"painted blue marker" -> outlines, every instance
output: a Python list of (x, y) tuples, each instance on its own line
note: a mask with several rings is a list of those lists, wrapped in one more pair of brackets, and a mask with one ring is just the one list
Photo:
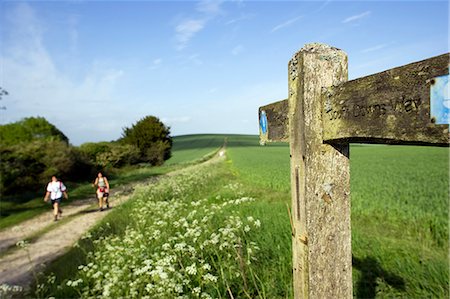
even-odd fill
[(449, 74), (441, 76), (432, 79), (432, 82), (430, 90), (430, 114), (431, 118), (434, 118), (436, 124), (450, 124), (450, 107), (449, 88)]
[(262, 133), (265, 134), (267, 133), (267, 118), (266, 113), (263, 109), (263, 111), (261, 111), (260, 118), (260, 128)]

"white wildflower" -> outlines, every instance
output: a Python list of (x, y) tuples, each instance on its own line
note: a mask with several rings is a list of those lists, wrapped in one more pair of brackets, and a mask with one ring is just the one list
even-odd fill
[(202, 268), (207, 271), (209, 271), (211, 268), (210, 264), (206, 263), (203, 265), (202, 264)]
[(217, 277), (209, 273), (208, 273), (204, 275), (203, 274), (203, 278), (205, 281), (214, 283), (217, 282)]
[(255, 227), (260, 227), (261, 225), (261, 223), (259, 219), (257, 219), (254, 223)]
[(212, 297), (208, 294), (203, 292), (201, 295), (201, 298), (204, 299), (212, 299)]
[(187, 274), (191, 275), (195, 275), (197, 272), (196, 264), (194, 262), (193, 264), (187, 267), (186, 266), (186, 270), (185, 268)]

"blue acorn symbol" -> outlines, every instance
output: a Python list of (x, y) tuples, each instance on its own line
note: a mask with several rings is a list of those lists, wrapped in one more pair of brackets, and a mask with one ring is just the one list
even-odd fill
[(265, 134), (267, 133), (267, 118), (266, 113), (263, 109), (263, 111), (261, 111), (260, 118), (260, 128), (262, 133)]

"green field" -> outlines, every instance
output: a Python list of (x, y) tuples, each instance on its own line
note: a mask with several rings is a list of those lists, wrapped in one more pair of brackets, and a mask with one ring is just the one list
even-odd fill
[[(357, 297), (390, 296), (404, 296), (417, 298), (430, 297), (448, 297), (449, 291), (448, 283), (449, 273), (448, 247), (449, 179), (449, 148), (407, 146), (351, 145), (352, 240), (354, 265), (354, 290)], [(279, 143), (259, 146), (257, 136), (229, 136), (228, 141), (228, 155), (234, 172), (244, 183), (271, 189), (288, 194), (290, 189), (289, 164), (289, 148), (287, 144)]]
[[(176, 271), (187, 274), (186, 279), (169, 276), (179, 282), (184, 280), (183, 291), (195, 296), (199, 290), (215, 297), (229, 297), (230, 291), (237, 298), (291, 298), (291, 234), (287, 208), (290, 203), (289, 149), (287, 144), (274, 144), (259, 146), (257, 136), (229, 135), (227, 139), (227, 160), (218, 164), (191, 168), (175, 183), (167, 182), (156, 187), (144, 188), (136, 193), (134, 199), (112, 213), (92, 234), (92, 240), (78, 253), (71, 252), (50, 270), (56, 274), (58, 283), (50, 288), (44, 295), (62, 297), (75, 294), (90, 296), (101, 295), (94, 285), (98, 279), (93, 267), (101, 270), (107, 281), (115, 274), (106, 269), (140, 269), (146, 265), (142, 257), (154, 257), (169, 253), (186, 233), (164, 225), (167, 221), (159, 205), (161, 201), (173, 203), (181, 209), (174, 212), (174, 219), (189, 219), (190, 203), (195, 202), (199, 215), (192, 218), (185, 228), (195, 229), (191, 223), (202, 221), (197, 216), (210, 212), (213, 206), (243, 198), (254, 199), (233, 208), (225, 208), (212, 217), (214, 221), (203, 227), (207, 233), (194, 240), (187, 238), (182, 241), (193, 248), (192, 252), (201, 250), (197, 239), (207, 240), (231, 219), (258, 219), (262, 225), (248, 234), (239, 230), (235, 249), (254, 242), (258, 248), (253, 251), (254, 260), (247, 265), (240, 251), (221, 253), (212, 249), (200, 259), (211, 265), (210, 273), (220, 281), (217, 288), (203, 280), (199, 272), (192, 274), (186, 273), (186, 267), (200, 258), (193, 254), (179, 261), (184, 266)], [(405, 146), (351, 145), (352, 241), (354, 296), (358, 298), (449, 298), (448, 217), (449, 148)], [(200, 160), (223, 145), (224, 135), (193, 135), (175, 137), (172, 164), (186, 164)], [(118, 281), (137, 280), (132, 290), (142, 291), (150, 283), (148, 294), (159, 295), (152, 286), (161, 284), (161, 276), (149, 280), (128, 276), (130, 272), (119, 272)], [(122, 264), (96, 263), (95, 252), (111, 251), (111, 260), (118, 248), (129, 248), (130, 257), (118, 257)], [(142, 200), (156, 205), (145, 208), (147, 217), (126, 221)], [(159, 242), (127, 236), (149, 235), (149, 240), (159, 222)], [(67, 282), (82, 279), (84, 288), (67, 288)], [(168, 297), (177, 293), (176, 288), (166, 287)], [(114, 289), (114, 296), (128, 296), (119, 289)], [(85, 273), (76, 269), (80, 263), (87, 267)], [(240, 276), (235, 277), (223, 268), (235, 270)], [(68, 272), (67, 259), (76, 264)], [(159, 244), (168, 239), (169, 245)], [(157, 270), (148, 265), (149, 272)]]
[(172, 157), (165, 163), (169, 165), (187, 163), (189, 162), (201, 160), (202, 158), (211, 154), (217, 151), (224, 143), (225, 139), (228, 135), (215, 135), (206, 134), (202, 135), (189, 135), (174, 137), (174, 141), (172, 151)]

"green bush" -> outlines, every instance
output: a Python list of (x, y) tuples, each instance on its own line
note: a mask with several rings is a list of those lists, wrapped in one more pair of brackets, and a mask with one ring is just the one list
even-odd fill
[(4, 125), (0, 125), (0, 140), (2, 145), (15, 145), (24, 142), (30, 142), (34, 140), (38, 140), (61, 141), (68, 144), (69, 140), (61, 131), (52, 124), (48, 122), (45, 118), (41, 117), (29, 117), (17, 122)]
[(124, 166), (131, 165), (139, 163), (140, 159), (140, 154), (139, 150), (135, 147), (131, 145), (127, 144), (123, 144), (116, 142), (100, 142), (96, 143), (86, 143), (81, 145), (79, 149), (82, 153), (88, 157), (92, 164), (99, 168), (106, 169), (115, 168), (119, 168)]
[(8, 146), (0, 146), (0, 153), (2, 161), (0, 165), (1, 176), (0, 181), (1, 190), (0, 188), (1, 195), (8, 195), (20, 193), (38, 192), (44, 188), (46, 183), (50, 180), (51, 176), (55, 174), (63, 180), (76, 181), (92, 176), (93, 165), (89, 161), (87, 156), (77, 149), (68, 145), (64, 141), (46, 140), (36, 140), (31, 142)]
[(134, 145), (140, 152), (140, 162), (150, 163), (153, 165), (161, 165), (163, 162), (171, 157), (172, 139), (170, 135), (170, 128), (164, 125), (157, 117), (151, 116), (146, 116), (140, 120), (130, 128), (124, 128), (123, 135), (121, 142), (124, 144)]

